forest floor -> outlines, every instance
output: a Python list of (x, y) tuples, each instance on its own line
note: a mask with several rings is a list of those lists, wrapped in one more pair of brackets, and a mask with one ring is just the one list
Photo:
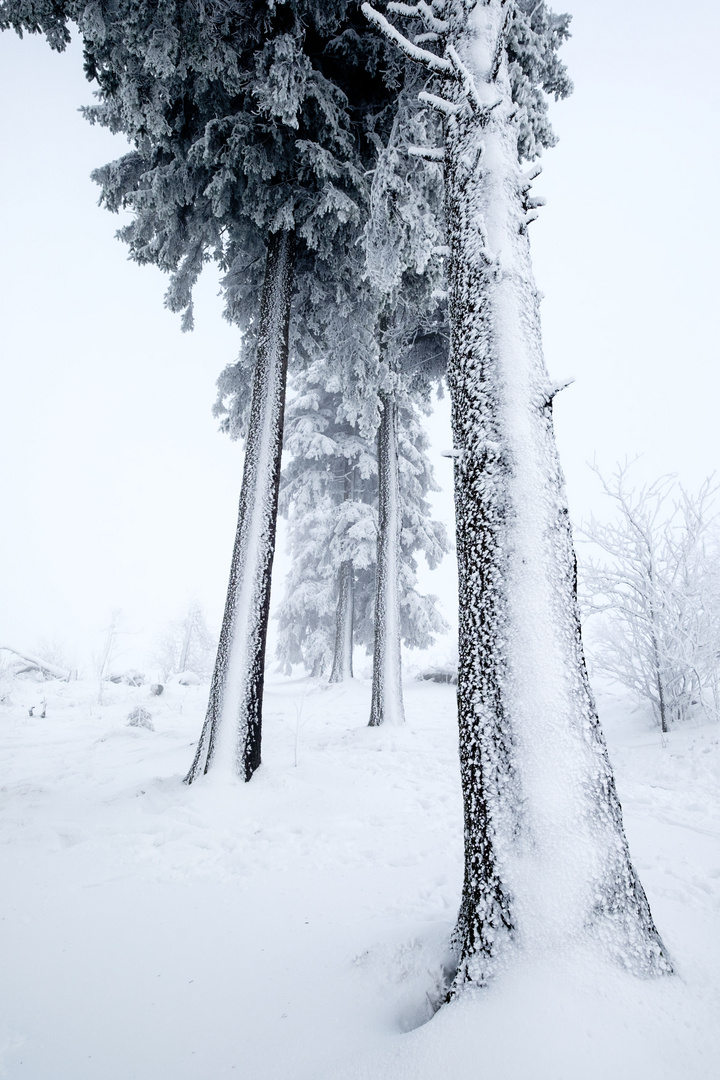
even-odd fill
[[(98, 682), (39, 682), (5, 676), (0, 685), (0, 1076), (18, 1080), (419, 1080), (600, 1080), (716, 1080), (720, 1073), (720, 726), (697, 722), (670, 734), (664, 745), (646, 718), (605, 701), (602, 711), (634, 858), (678, 974), (642, 982), (592, 956), (567, 955), (521, 960), (488, 990), (468, 994), (427, 1021), (458, 904), (462, 870), (461, 820), (453, 687), (406, 681), (407, 724), (401, 729), (368, 729), (370, 684), (362, 679), (337, 687), (273, 676), (267, 684), (263, 765), (250, 784), (219, 787), (207, 779), (189, 788), (182, 783), (201, 724), (207, 688), (169, 685), (161, 697), (150, 699), (147, 687), (105, 685), (98, 704)], [(153, 713), (154, 731), (127, 726), (128, 713), (139, 704)]]

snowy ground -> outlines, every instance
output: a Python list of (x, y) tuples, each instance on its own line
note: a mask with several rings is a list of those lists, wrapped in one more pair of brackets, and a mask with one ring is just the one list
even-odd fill
[[(720, 1065), (720, 728), (698, 725), (671, 734), (665, 747), (643, 719), (607, 706), (605, 720), (632, 849), (656, 919), (678, 968), (673, 978), (643, 983), (602, 965), (595, 957), (554, 956), (519, 965), (489, 990), (442, 1010), (429, 1022), (428, 996), (440, 976), (444, 949), (457, 908), (461, 875), (461, 813), (452, 686), (406, 682), (407, 725), (401, 729), (368, 729), (370, 682), (327, 688), (302, 680), (273, 679), (266, 690), (264, 764), (250, 784), (221, 789), (207, 782), (183, 786), (205, 704), (205, 688), (172, 686), (159, 698), (150, 698), (146, 687), (107, 686), (100, 706), (97, 683), (37, 683), (5, 677), (0, 686), (0, 915), (0, 1076), (41, 1080), (392, 1080), (595, 1080), (718, 1080)], [(154, 731), (127, 726), (127, 714), (138, 704), (153, 712)], [(27, 713), (44, 696), (46, 717)]]

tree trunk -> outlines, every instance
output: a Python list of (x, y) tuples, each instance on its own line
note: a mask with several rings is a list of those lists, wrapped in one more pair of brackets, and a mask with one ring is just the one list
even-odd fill
[(455, 488), (459, 582), (459, 661), (458, 706), (465, 827), (465, 874), (461, 906), (455, 936), (459, 964), (450, 997), (466, 983), (484, 984), (514, 945), (545, 952), (592, 932), (608, 952), (642, 975), (671, 970), (628, 851), (613, 776), (586, 674), (577, 604), (575, 561), (564, 487), (553, 435), (551, 387), (542, 356), (538, 297), (531, 270), (524, 182), (519, 169), (509, 78), (504, 61), (497, 72), (497, 47), (506, 6), (498, 0), (474, 6), (469, 31), (456, 47), (476, 84), (480, 107), (472, 111), (467, 104), (447, 119), (445, 144), (451, 336), (449, 373), (455, 453)]
[(354, 567), (351, 559), (342, 563), (339, 575), (339, 592), (336, 616), (336, 627), (333, 663), (329, 683), (338, 683), (352, 678), (354, 594)]
[(256, 362), (237, 528), (226, 604), (206, 716), (195, 758), (185, 782), (190, 783), (211, 768), (221, 773), (248, 781), (261, 762), (261, 728), (265, 646), (269, 611), (272, 561), (274, 552), (288, 355), (288, 330), (294, 266), (295, 234), (282, 231), (269, 236), (261, 307)]
[(400, 724), (404, 722), (402, 683), (399, 590), (399, 569), (401, 518), (397, 436), (397, 406), (391, 394), (381, 394), (382, 410), (378, 435), (378, 474), (379, 488), (378, 531), (372, 696), (369, 726), (378, 726), (384, 723)]
[(184, 631), (183, 639), (177, 672), (181, 673), (187, 670), (187, 665), (189, 650), (195, 625), (196, 616), (194, 611), (188, 613)]
[[(333, 661), (329, 683), (337, 683), (353, 678), (352, 664), (354, 611), (354, 584), (355, 572), (352, 560), (346, 560), (341, 566), (339, 573), (338, 601), (336, 611), (336, 624)], [(354, 467), (347, 461), (342, 464), (342, 483), (343, 503), (354, 500), (355, 494), (355, 482)]]

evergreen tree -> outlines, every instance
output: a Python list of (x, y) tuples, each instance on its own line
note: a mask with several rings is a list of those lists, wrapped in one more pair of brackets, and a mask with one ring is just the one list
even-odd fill
[[(435, 125), (431, 111), (412, 105), (416, 84), (410, 65), (401, 72), (404, 82), (397, 103), (389, 102), (380, 116), (367, 116), (372, 141), (378, 152), (370, 193), (364, 247), (350, 244), (308, 278), (298, 276), (299, 292), (293, 348), (305, 364), (324, 374), (325, 385), (341, 394), (346, 414), (362, 435), (378, 439), (379, 494), (374, 613), (374, 653), (371, 725), (403, 721), (400, 644), (402, 619), (399, 585), (402, 519), (397, 497), (399, 490), (397, 432), (397, 411), (412, 400), (427, 401), (432, 386), (444, 375), (447, 355), (443, 277), (442, 185), (440, 172), (427, 170), (411, 152), (411, 137), (424, 138)], [(221, 380), (232, 428), (238, 427), (235, 415), (242, 398), (231, 368)], [(352, 349), (347, 347), (348, 326), (352, 326)]]
[[(378, 486), (375, 440), (363, 437), (345, 415), (341, 396), (313, 383), (308, 373), (288, 409), (286, 428), (286, 448), (292, 456), (285, 471), (280, 504), (289, 518), (291, 566), (280, 611), (279, 655), (285, 664), (302, 662), (316, 676), (328, 670), (333, 683), (352, 676), (352, 644), (373, 647)], [(447, 627), (436, 606), (435, 598), (418, 593), (415, 554), (421, 550), (433, 568), (448, 549), (444, 526), (431, 520), (427, 494), (436, 488), (427, 455), (427, 437), (413, 408), (406, 408), (401, 415), (399, 450), (402, 527), (400, 543), (399, 589), (401, 634), (405, 646), (424, 648)]]
[(380, 357), (378, 390), (380, 416), (377, 437), (378, 473), (378, 532), (373, 673), (370, 726), (404, 721), (401, 673), (401, 612), (400, 583), (402, 519), (398, 434), (399, 418), (411, 400), (426, 400), (432, 385), (445, 374), (447, 359), (443, 273), (444, 225), (442, 218), (442, 177), (439, 169), (425, 169), (412, 151), (415, 140), (427, 141), (436, 127), (431, 110), (416, 108), (417, 75), (408, 64), (390, 135), (383, 144), (378, 138), (379, 152), (370, 193), (370, 213), (365, 232), (366, 275), (378, 308), (377, 333)]
[(301, 0), (270, 7), (256, 0), (213, 0), (197, 5), (177, 0), (159, 6), (121, 0), (111, 8), (36, 0), (3, 0), (0, 25), (44, 33), (53, 47), (62, 49), (68, 40), (67, 21), (76, 21), (83, 36), (87, 74), (99, 84), (99, 104), (86, 112), (90, 120), (126, 134), (134, 147), (129, 154), (96, 173), (107, 207), (131, 209), (134, 219), (121, 233), (136, 261), (154, 263), (172, 275), (166, 301), (173, 310), (185, 310), (184, 326), (192, 325), (192, 288), (206, 260), (215, 259), (223, 269), (228, 315), (245, 330), (246, 355), (235, 371), (248, 435), (237, 532), (226, 605), (206, 719), (188, 781), (214, 765), (248, 780), (259, 763), (264, 656), (279, 477), (291, 298), (296, 283), (323, 276), (319, 266), (340, 261), (342, 251), (357, 240), (365, 172), (375, 150), (365, 135), (365, 115), (378, 116), (386, 106), (394, 65), (380, 66), (386, 50), (379, 37), (366, 31), (358, 11), (341, 1), (318, 7)]
[[(456, 933), (457, 969), (450, 995), (468, 983), (485, 984), (516, 945), (547, 949), (592, 935), (632, 970), (646, 974), (672, 970), (628, 852), (612, 772), (586, 675), (577, 609), (575, 563), (563, 481), (552, 429), (552, 400), (559, 388), (550, 382), (542, 356), (538, 296), (532, 275), (527, 227), (539, 202), (528, 194), (538, 167), (523, 173), (521, 163), (553, 143), (544, 94), (563, 96), (572, 88), (556, 51), (568, 33), (568, 16), (554, 16), (541, 0), (481, 0), (470, 6), (457, 0), (389, 4), (386, 10), (403, 21), (399, 28), (366, 3), (366, 15), (432, 78), (420, 98), (443, 118), (443, 142), (424, 151), (429, 162), (444, 164), (451, 338), (449, 372), (453, 424), (460, 603), (458, 702), (462, 783), (465, 809), (465, 881)], [(409, 40), (419, 21), (421, 38)]]

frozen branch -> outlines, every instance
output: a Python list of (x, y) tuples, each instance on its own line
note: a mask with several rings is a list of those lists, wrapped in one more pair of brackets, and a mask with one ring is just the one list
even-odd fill
[(423, 23), (431, 30), (440, 34), (448, 32), (449, 24), (445, 21), (437, 18), (429, 5), (422, 0), (414, 5), (410, 5), (392, 0), (387, 6), (387, 10), (392, 13), (407, 17), (414, 17), (422, 19)]
[(421, 158), (429, 162), (444, 163), (445, 159), (445, 152), (443, 148), (424, 147), (411, 145), (407, 147), (407, 152), (412, 156)]
[[(449, 58), (461, 83), (473, 110), (477, 115), (485, 111), (489, 111), (480, 100), (475, 81), (469, 70), (462, 61), (457, 52), (452, 44), (446, 45), (446, 54)], [(500, 104), (499, 100), (496, 104)]]
[(456, 103), (450, 102), (446, 99), (422, 90), (418, 97), (419, 100), (447, 116), (452, 116), (457, 114), (463, 107), (464, 103)]
[(574, 383), (576, 378), (571, 377), (560, 382), (548, 385), (544, 393), (543, 400), (543, 405), (550, 405), (556, 395)]
[(399, 47), (403, 53), (411, 59), (440, 74), (448, 74), (453, 70), (451, 62), (447, 59), (439, 56), (427, 50), (422, 49), (415, 45), (395, 28), (383, 15), (366, 2), (362, 6), (362, 10), (366, 17), (379, 28), (382, 33)]
[(542, 172), (542, 166), (538, 164), (534, 164), (521, 178), (520, 184), (522, 192), (527, 192), (529, 189), (532, 183)]
[(32, 667), (54, 678), (69, 681), (71, 673), (28, 653), (21, 652), (9, 646), (0, 645), (0, 651), (5, 651), (10, 652), (17, 656)]

